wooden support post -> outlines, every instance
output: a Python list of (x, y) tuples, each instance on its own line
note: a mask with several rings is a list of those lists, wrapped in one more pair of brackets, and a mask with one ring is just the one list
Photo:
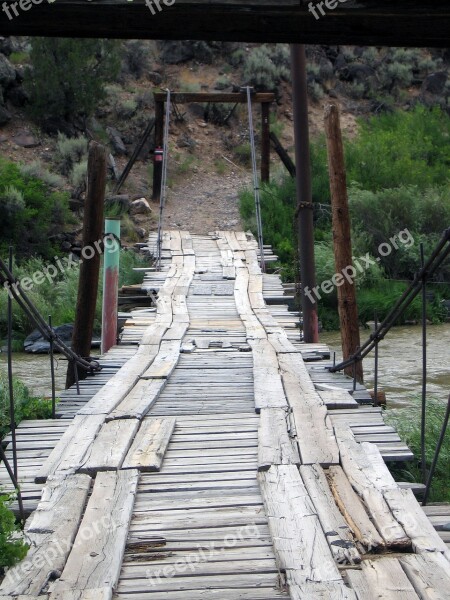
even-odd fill
[(308, 105), (307, 91), (306, 58), (304, 45), (292, 44), (291, 49), (291, 60), (295, 145), (297, 192), (297, 204), (296, 215), (298, 219), (298, 234), (303, 324), (303, 338), (306, 343), (318, 343), (318, 318), (317, 303), (313, 295), (315, 284), (314, 236), (309, 140)]
[(296, 168), (294, 163), (285, 149), (284, 149), (275, 133), (270, 131), (270, 139), (272, 142), (275, 150), (281, 160), (293, 179), (296, 175)]
[[(96, 246), (102, 239), (104, 203), (107, 167), (107, 153), (104, 147), (96, 143), (92, 143), (89, 150), (88, 165), (88, 180), (87, 191), (84, 209), (83, 230), (83, 248), (82, 252), (83, 260), (80, 266), (79, 284), (74, 328), (72, 340), (72, 350), (83, 357), (89, 357), (91, 346), (98, 287), (101, 256)], [(75, 383), (75, 373), (73, 364), (69, 363), (66, 380), (66, 389)], [(79, 370), (79, 378), (84, 379), (86, 375), (85, 371)]]
[[(332, 214), (334, 252), (336, 273), (341, 275), (340, 282), (337, 286), (338, 304), (343, 354), (344, 360), (356, 352), (360, 345), (360, 338), (356, 294), (354, 282), (356, 270), (353, 266), (352, 259), (351, 229), (348, 202), (345, 162), (340, 124), (339, 109), (334, 103), (325, 107), (325, 129), (327, 142)], [(356, 364), (356, 378), (361, 384), (363, 380), (362, 360)], [(353, 367), (351, 364), (345, 371), (348, 375), (353, 376)]]
[(262, 103), (261, 106), (262, 119), (261, 140), (261, 182), (269, 182), (270, 178), (270, 105), (267, 103)]
[[(164, 125), (164, 101), (155, 100), (155, 148), (163, 149)], [(163, 164), (162, 161), (154, 161), (153, 170), (153, 188), (152, 199), (155, 203), (160, 201), (162, 174), (162, 168)]]

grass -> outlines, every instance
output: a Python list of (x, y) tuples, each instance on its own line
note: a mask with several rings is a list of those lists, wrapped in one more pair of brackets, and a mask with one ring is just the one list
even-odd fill
[[(413, 482), (421, 482), (421, 471), (420, 424), (421, 412), (419, 406), (419, 400), (415, 400), (414, 408), (390, 410), (386, 412), (386, 421), (396, 427), (399, 434), (412, 450), (415, 456), (414, 461), (409, 464), (407, 468), (393, 467), (395, 478)], [(450, 502), (450, 430), (448, 428), (444, 441), (431, 487), (430, 502)], [(427, 466), (430, 467), (442, 426), (447, 405), (441, 400), (429, 398), (427, 402), (426, 425), (426, 458)]]

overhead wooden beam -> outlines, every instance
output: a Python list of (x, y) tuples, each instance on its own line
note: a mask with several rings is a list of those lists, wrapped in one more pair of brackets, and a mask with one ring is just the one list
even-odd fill
[[(398, 46), (447, 47), (450, 28), (450, 4), (445, 0), (346, 0), (330, 0), (322, 3), (323, 15), (318, 7), (319, 2), (304, 0), (178, 0), (169, 7), (162, 1), (152, 3), (153, 12), (144, 0), (95, 0), (88, 2), (76, 0), (39, 1), (19, 3), (15, 0), (5, 0), (0, 16), (0, 36), (19, 35), (66, 37), (106, 37), (132, 39), (180, 39), (327, 44), (348, 44)], [(336, 7), (328, 10), (327, 5)], [(24, 11), (20, 5), (28, 7)], [(15, 3), (17, 16), (13, 7)]]

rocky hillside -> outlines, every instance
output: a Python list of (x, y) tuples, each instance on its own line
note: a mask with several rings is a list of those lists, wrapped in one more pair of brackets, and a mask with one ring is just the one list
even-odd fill
[[(67, 121), (52, 118), (52, 114), (41, 114), (37, 122), (30, 117), (31, 99), (28, 82), (31, 75), (30, 52), (32, 40), (24, 38), (2, 38), (0, 42), (0, 143), (4, 159), (25, 165), (26, 171), (69, 193), (76, 220), (80, 219), (85, 190), (86, 140), (95, 139), (108, 145), (118, 172), (122, 170), (153, 113), (153, 89), (158, 88), (189, 92), (235, 90), (246, 84), (275, 92), (277, 100), (272, 110), (272, 129), (290, 152), (293, 146), (289, 51), (286, 45), (268, 45), (192, 42), (153, 42), (131, 41), (118, 43), (121, 65), (117, 80), (105, 85), (106, 97), (88, 119)], [(194, 105), (174, 107), (170, 131), (170, 155), (168, 203), (165, 217), (168, 224), (200, 232), (218, 228), (236, 228), (240, 225), (237, 203), (238, 190), (250, 181), (249, 162), (248, 125), (245, 107)], [(322, 131), (323, 104), (330, 99), (338, 100), (342, 108), (344, 130), (351, 136), (356, 132), (356, 118), (398, 108), (406, 110), (417, 102), (449, 109), (450, 84), (448, 78), (450, 51), (332, 46), (308, 46), (308, 79), (311, 131), (314, 136)], [(124, 220), (125, 235), (130, 242), (144, 238), (155, 223), (156, 207), (142, 203), (130, 210), (131, 203), (138, 198), (151, 198), (152, 148), (150, 142), (142, 153), (121, 193), (120, 206), (117, 200), (110, 206), (110, 210), (129, 213)], [(60, 237), (66, 245), (76, 243), (77, 227), (75, 222), (70, 235)], [(111, 168), (108, 194), (113, 195), (114, 176)], [(273, 168), (278, 168), (278, 160), (273, 156)], [(73, 141), (74, 135), (84, 139)]]

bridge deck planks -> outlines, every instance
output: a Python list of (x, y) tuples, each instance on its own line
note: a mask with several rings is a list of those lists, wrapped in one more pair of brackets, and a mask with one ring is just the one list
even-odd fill
[[(358, 584), (375, 588), (372, 580), (361, 573), (343, 580), (343, 565), (371, 559), (371, 553), (384, 551), (390, 540), (383, 539), (371, 519), (383, 533), (385, 524), (394, 524), (421, 554), (404, 554), (419, 561), (422, 571), (397, 562), (409, 583), (400, 585), (426, 588), (424, 564), (430, 565), (427, 578), (444, 581), (445, 547), (409, 491), (407, 495), (387, 478), (383, 459), (401, 460), (409, 454), (393, 428), (386, 426), (380, 409), (359, 404), (365, 399), (365, 389), (351, 397), (346, 378), (324, 373), (330, 354), (323, 344), (304, 346), (298, 342), (297, 315), (289, 315), (284, 305), (265, 306), (265, 297), (284, 297), (280, 278), (259, 272), (255, 240), (243, 233), (217, 232), (214, 236), (189, 236), (186, 232), (165, 233), (162, 273), (146, 272), (144, 286), (161, 289), (157, 311), (136, 313), (133, 335), (126, 334), (129, 346), (118, 347), (104, 358), (112, 367), (99, 378), (90, 380), (79, 399), (72, 392), (66, 394), (67, 420), (50, 423), (46, 439), (39, 439), (39, 422), (19, 427), (20, 450), (27, 453), (30, 475), (64, 435), (68, 441), (80, 419), (92, 421), (81, 442), (46, 464), (51, 472), (71, 473), (88, 465), (92, 452), (101, 458), (101, 447), (116, 432), (131, 430), (118, 441), (113, 462), (105, 459), (103, 467), (123, 470), (101, 472), (101, 460), (89, 472), (97, 474), (96, 487), (81, 525), (91, 523), (94, 513), (125, 509), (115, 538), (111, 531), (100, 536), (90, 558), (80, 556), (78, 548), (70, 553), (62, 578), (50, 587), (50, 598), (355, 598)], [(111, 391), (114, 386), (109, 377), (128, 359), (134, 383), (127, 379), (128, 362), (119, 380), (122, 389), (102, 407), (98, 400), (105, 397), (104, 382)], [(118, 547), (110, 564), (98, 566), (96, 557), (100, 547)], [(365, 462), (363, 479), (359, 471), (353, 474), (349, 455), (361, 459), (367, 453), (370, 469)], [(113, 481), (129, 477), (128, 494), (107, 489), (118, 489)], [(411, 515), (420, 524), (420, 536), (409, 530)], [(235, 280), (224, 280), (224, 268), (234, 269)], [(260, 416), (255, 415), (255, 397), (263, 400)], [(159, 440), (151, 423), (164, 423)], [(188, 573), (177, 569), (191, 560)], [(82, 408), (75, 421), (69, 419)]]

